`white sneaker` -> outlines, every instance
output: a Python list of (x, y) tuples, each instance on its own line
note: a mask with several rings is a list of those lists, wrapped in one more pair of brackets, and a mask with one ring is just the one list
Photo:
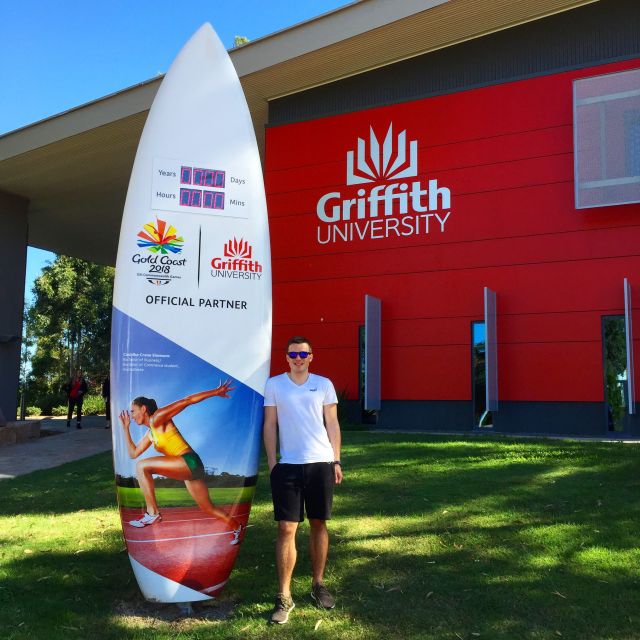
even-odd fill
[(233, 536), (233, 540), (229, 543), (232, 545), (236, 545), (240, 543), (240, 536), (244, 528), (242, 524), (240, 524), (240, 526), (236, 529), (231, 532)]
[(151, 525), (161, 520), (161, 514), (159, 513), (152, 515), (146, 512), (143, 517), (138, 520), (129, 521), (129, 524), (134, 527), (141, 528)]

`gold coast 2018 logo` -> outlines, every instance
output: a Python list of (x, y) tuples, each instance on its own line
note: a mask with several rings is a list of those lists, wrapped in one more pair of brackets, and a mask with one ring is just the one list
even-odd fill
[(451, 215), (451, 193), (449, 188), (439, 185), (437, 179), (421, 180), (418, 176), (418, 140), (408, 140), (406, 130), (394, 137), (393, 126), (391, 122), (382, 143), (371, 127), (368, 141), (358, 137), (357, 149), (347, 152), (347, 166), (346, 185), (349, 190), (347, 197), (337, 190), (323, 195), (317, 203), (316, 212), (319, 222), (317, 229), (317, 242), (321, 244), (411, 236), (445, 232), (445, 226)]
[(184, 244), (183, 236), (179, 236), (174, 226), (158, 218), (153, 222), (149, 222), (144, 225), (142, 230), (137, 234), (137, 246), (147, 251), (143, 253), (137, 253), (132, 256), (133, 263), (145, 270), (136, 274), (140, 277), (145, 277), (149, 283), (159, 286), (167, 284), (176, 279), (180, 279), (179, 271), (186, 265), (186, 258), (178, 258), (174, 257), (182, 252)]
[(253, 248), (246, 240), (233, 238), (224, 244), (223, 256), (219, 257), (214, 257), (211, 261), (211, 276), (218, 278), (229, 278), (247, 280), (261, 280), (263, 268), (259, 261), (253, 257)]

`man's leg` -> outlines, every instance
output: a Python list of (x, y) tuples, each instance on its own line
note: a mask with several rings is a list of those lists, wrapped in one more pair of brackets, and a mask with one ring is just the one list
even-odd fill
[(110, 428), (110, 400), (109, 396), (104, 398), (105, 403), (106, 423), (106, 427), (104, 428)]
[(324, 571), (328, 554), (329, 542), (329, 536), (326, 521), (317, 519), (309, 519), (311, 529), (309, 546), (313, 572), (312, 585), (323, 584)]
[(72, 417), (73, 413), (74, 403), (73, 399), (69, 398), (68, 400), (67, 425), (65, 426), (70, 427)]
[(81, 396), (80, 398), (76, 400), (77, 405), (77, 428), (81, 430), (82, 411), (83, 399)]
[(330, 609), (335, 608), (335, 600), (324, 585), (323, 580), (329, 545), (329, 537), (326, 521), (331, 518), (331, 510), (335, 477), (332, 463), (313, 463), (305, 466), (306, 487), (305, 502), (311, 528), (310, 539), (310, 552), (313, 573), (311, 594), (316, 603), (323, 608)]
[(297, 557), (297, 552), (295, 542), (295, 537), (299, 522), (278, 521), (278, 532), (276, 544), (276, 562), (279, 584), (279, 592), (287, 597), (291, 597), (291, 580)]
[(278, 528), (276, 543), (276, 562), (279, 585), (279, 590), (270, 619), (271, 623), (282, 624), (286, 623), (295, 605), (291, 596), (291, 580), (297, 557), (295, 537), (299, 522), (303, 520), (302, 485), (302, 465), (278, 464), (274, 466), (270, 475), (270, 480), (274, 509), (274, 518), (277, 522)]

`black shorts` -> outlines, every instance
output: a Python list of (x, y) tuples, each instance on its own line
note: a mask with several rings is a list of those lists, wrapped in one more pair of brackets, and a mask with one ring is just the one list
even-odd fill
[(304, 513), (306, 508), (307, 518), (314, 519), (327, 520), (331, 518), (331, 512), (335, 479), (333, 462), (321, 462), (304, 464), (276, 464), (270, 473), (270, 479), (274, 509), (274, 520), (279, 521), (300, 522), (304, 521)]

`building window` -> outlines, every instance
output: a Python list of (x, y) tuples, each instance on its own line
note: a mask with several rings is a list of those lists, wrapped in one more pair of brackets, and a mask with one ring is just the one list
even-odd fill
[(627, 373), (627, 359), (625, 325), (625, 317), (621, 315), (603, 317), (603, 327), (604, 393), (607, 430), (613, 432), (621, 432), (626, 430), (628, 398)]
[(640, 69), (582, 79), (574, 81), (574, 154), (575, 200), (576, 208), (587, 208), (640, 202)]
[(640, 176), (640, 109), (634, 109), (625, 113), (625, 130), (626, 154), (627, 174), (635, 176)]
[(361, 414), (361, 423), (374, 425), (377, 424), (377, 411), (373, 410), (368, 410), (364, 409), (365, 395), (366, 367), (366, 360), (365, 356), (366, 350), (366, 334), (365, 325), (360, 325), (358, 331), (359, 357), (358, 385), (359, 389), (359, 399)]
[(484, 428), (493, 426), (492, 413), (486, 411), (486, 327), (485, 322), (472, 322), (472, 384), (473, 406), (474, 416), (473, 421), (474, 427), (480, 427)]
[(359, 400), (362, 407), (364, 406), (365, 390), (365, 378), (366, 374), (365, 359), (365, 352), (366, 348), (365, 337), (365, 325), (360, 325), (358, 330), (359, 334), (359, 377), (358, 375), (359, 383)]

